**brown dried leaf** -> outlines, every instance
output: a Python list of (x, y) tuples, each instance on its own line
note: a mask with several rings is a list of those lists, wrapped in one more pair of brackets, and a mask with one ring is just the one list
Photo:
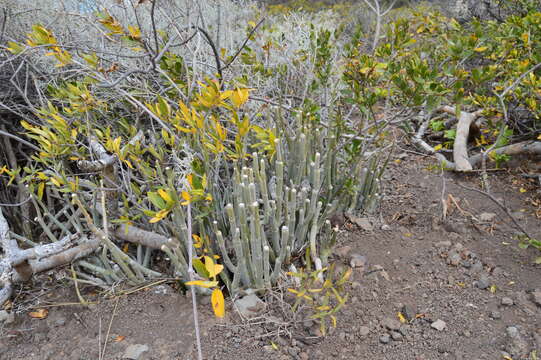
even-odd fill
[(40, 319), (44, 319), (48, 316), (49, 310), (47, 309), (42, 308), (28, 314), (31, 318)]

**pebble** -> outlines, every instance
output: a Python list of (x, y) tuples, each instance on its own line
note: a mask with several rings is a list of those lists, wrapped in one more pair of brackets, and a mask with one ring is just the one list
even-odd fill
[(451, 241), (441, 241), (435, 244), (436, 248), (446, 250), (448, 250), (452, 245)]
[(392, 229), (392, 227), (391, 226), (387, 224), (383, 224), (381, 227), (381, 230), (386, 231), (391, 231)]
[(361, 337), (365, 337), (366, 336), (370, 333), (370, 329), (366, 326), (361, 326), (358, 331), (358, 332)]
[(492, 319), (497, 320), (501, 319), (501, 313), (499, 311), (493, 310), (495, 311), (491, 311), (489, 315)]
[(398, 320), (391, 318), (385, 318), (384, 320), (383, 318), (382, 324), (384, 327), (390, 330), (399, 330), (401, 326), (401, 324)]
[(488, 288), (490, 284), (489, 285), (489, 280), (487, 275), (486, 274), (482, 274), (477, 282), (475, 282), (475, 286), (480, 289), (483, 290)]
[(471, 269), (471, 270), (473, 273), (477, 273), (482, 271), (483, 269), (483, 265), (480, 261), (476, 261), (472, 264)]
[(350, 266), (354, 268), (365, 268), (367, 264), (367, 259), (365, 256), (358, 254), (351, 254), (350, 259)]
[(15, 321), (15, 317), (13, 313), (8, 312), (5, 310), (1, 310), (0, 313), (0, 323), (9, 324), (13, 323)]
[(536, 305), (541, 307), (541, 289), (537, 289), (532, 292), (532, 300)]
[(402, 314), (403, 314), (408, 321), (415, 319), (417, 312), (416, 308), (414, 306), (410, 305), (404, 305), (401, 309)]
[(302, 352), (299, 354), (299, 358), (302, 360), (309, 360), (309, 356), (306, 352)]
[(503, 297), (501, 300), (501, 304), (504, 306), (510, 306), (514, 305), (514, 303), (513, 299), (512, 299), (508, 297)]
[(498, 216), (494, 213), (484, 212), (485, 213), (481, 213), (479, 217), (479, 220), (483, 222), (490, 222), (496, 218), (494, 217)]
[(448, 256), (447, 261), (447, 263), (454, 266), (458, 266), (461, 260), (461, 258), (457, 251), (451, 251)]
[(254, 294), (252, 293), (239, 299), (235, 300), (234, 304), (237, 309), (242, 316), (247, 317), (251, 317), (258, 314), (261, 310), (265, 308), (265, 303)]
[(389, 343), (391, 339), (389, 335), (387, 334), (383, 334), (385, 335), (380, 336), (379, 341), (383, 344), (387, 344)]
[(123, 358), (124, 359), (139, 360), (143, 354), (144, 353), (148, 351), (149, 349), (148, 345), (136, 344), (134, 344), (127, 347), (124, 353)]
[(443, 331), (446, 327), (446, 323), (443, 320), (439, 319), (435, 321), (431, 324), (431, 327), (439, 331)]
[(393, 331), (392, 333), (391, 331), (391, 336), (394, 341), (398, 341), (402, 340), (403, 336), (400, 332)]

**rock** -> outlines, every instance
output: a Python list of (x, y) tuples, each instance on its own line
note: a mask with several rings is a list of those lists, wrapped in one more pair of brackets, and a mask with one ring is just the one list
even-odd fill
[(288, 354), (292, 356), (292, 357), (296, 357), (299, 352), (299, 350), (295, 347), (293, 347), (291, 346), (287, 348), (287, 350)]
[(439, 319), (435, 321), (431, 324), (431, 327), (439, 331), (443, 331), (446, 327), (446, 323), (443, 320)]
[(435, 244), (435, 246), (436, 248), (447, 251), (452, 245), (451, 241), (441, 241)]
[(381, 227), (381, 230), (386, 231), (391, 231), (392, 229), (392, 227), (391, 226), (387, 224), (383, 224)]
[(128, 346), (125, 351), (123, 357), (123, 359), (128, 359), (137, 360), (142, 359), (142, 356), (144, 353), (149, 351), (149, 349), (148, 345), (137, 344), (133, 344), (133, 345)]
[(451, 251), (448, 256), (447, 261), (447, 262), (449, 265), (458, 266), (461, 260), (461, 258), (459, 254), (455, 251)]
[(417, 312), (416, 308), (414, 306), (410, 305), (404, 305), (401, 309), (401, 311), (405, 318), (409, 321), (415, 319)]
[(350, 257), (350, 266), (353, 268), (358, 268), (365, 269), (367, 264), (367, 259), (366, 257), (359, 254), (352, 254)]
[(386, 318), (382, 320), (382, 326), (390, 330), (399, 330), (401, 326), (401, 324), (398, 320), (391, 318)]
[(1, 310), (0, 313), (0, 324), (10, 324), (14, 322), (15, 320), (15, 315), (12, 313), (8, 312), (5, 310)]
[(522, 358), (528, 354), (529, 347), (527, 343), (523, 338), (520, 333), (519, 329), (515, 326), (510, 326), (506, 328), (507, 340), (506, 338), (507, 343), (505, 349), (506, 351), (510, 353), (512, 357)]
[(361, 326), (358, 331), (360, 337), (365, 337), (370, 333), (370, 329), (366, 326)]
[(493, 310), (495, 311), (491, 311), (489, 315), (492, 319), (497, 320), (501, 319), (501, 313), (499, 311)]
[(532, 300), (537, 306), (541, 307), (541, 289), (537, 289), (532, 292)]
[(299, 354), (299, 358), (302, 360), (309, 360), (309, 356), (306, 352), (302, 352)]
[(346, 338), (346, 333), (344, 332), (340, 332), (338, 336), (340, 340), (344, 341)]
[(474, 283), (474, 285), (478, 288), (482, 290), (487, 289), (490, 285), (488, 277), (488, 275), (484, 274), (482, 274), (479, 279), (479, 280)]
[(514, 305), (514, 303), (513, 299), (512, 299), (508, 297), (503, 297), (501, 300), (501, 304), (504, 306), (510, 306)]
[(254, 294), (252, 293), (241, 298), (234, 301), (234, 305), (241, 315), (245, 317), (251, 317), (256, 315), (265, 308), (265, 303)]
[(350, 215), (349, 217), (350, 221), (356, 225), (360, 228), (365, 231), (370, 231), (370, 232), (374, 230), (374, 228), (370, 221), (366, 218), (362, 218)]
[(381, 336), (380, 337), (379, 339), (380, 343), (384, 344), (388, 344), (389, 343), (391, 339), (389, 335), (390, 334), (385, 334)]
[(490, 222), (496, 218), (494, 217), (498, 216), (494, 213), (484, 212), (480, 214), (479, 219), (480, 221), (485, 222)]
[(400, 332), (393, 331), (392, 333), (391, 331), (391, 337), (394, 341), (398, 341), (402, 340), (403, 336)]
[(471, 268), (471, 272), (474, 273), (478, 273), (482, 271), (483, 269), (483, 265), (480, 261), (476, 261), (472, 264)]

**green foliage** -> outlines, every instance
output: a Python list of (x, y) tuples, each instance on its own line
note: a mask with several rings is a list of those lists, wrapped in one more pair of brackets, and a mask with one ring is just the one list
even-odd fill
[(297, 284), (296, 288), (289, 288), (288, 291), (295, 295), (296, 299), (293, 305), (293, 311), (299, 311), (302, 307), (306, 307), (311, 314), (309, 318), (319, 322), (321, 333), (325, 335), (329, 325), (336, 328), (337, 322), (336, 315), (347, 302), (348, 296), (345, 292), (345, 287), (348, 283), (353, 269), (349, 268), (345, 269), (341, 272), (335, 269), (335, 263), (327, 267), (320, 270), (311, 270), (310, 266), (297, 272), (291, 272), (287, 274), (292, 276)]

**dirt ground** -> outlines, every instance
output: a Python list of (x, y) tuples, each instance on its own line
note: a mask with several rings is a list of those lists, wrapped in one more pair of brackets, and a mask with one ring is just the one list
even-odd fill
[[(225, 320), (217, 321), (212, 316), (207, 298), (199, 305), (205, 359), (237, 360), (263, 358), (282, 359), (410, 359), (414, 360), (459, 359), (541, 359), (541, 265), (534, 265), (534, 259), (541, 254), (534, 249), (519, 249), (516, 235), (518, 230), (505, 212), (484, 195), (458, 186), (479, 188), (479, 177), (474, 175), (441, 174), (431, 169), (431, 160), (407, 151), (398, 155), (391, 164), (384, 180), (385, 194), (380, 211), (363, 230), (347, 219), (341, 226), (334, 258), (338, 264), (346, 264), (362, 255), (368, 263), (354, 269), (347, 291), (350, 300), (337, 316), (337, 327), (323, 338), (315, 323), (288, 310), (288, 295), (278, 290), (269, 295), (267, 309), (249, 321), (242, 321), (231, 305)], [(72, 282), (52, 274), (46, 274), (20, 290), (14, 306), (15, 318), (0, 324), (0, 360), (61, 359), (88, 360), (101, 359), (195, 359), (190, 299), (165, 283), (120, 296), (103, 299), (89, 289), (81, 289), (84, 299), (99, 302), (88, 306), (80, 305)], [(496, 171), (490, 173), (491, 194), (504, 203), (520, 225), (535, 238), (541, 239), (541, 220), (535, 215), (539, 208), (539, 189), (516, 175)], [(32, 318), (27, 313), (46, 308), (49, 314), (43, 319)], [(442, 194), (447, 201), (446, 221), (442, 222)]]

